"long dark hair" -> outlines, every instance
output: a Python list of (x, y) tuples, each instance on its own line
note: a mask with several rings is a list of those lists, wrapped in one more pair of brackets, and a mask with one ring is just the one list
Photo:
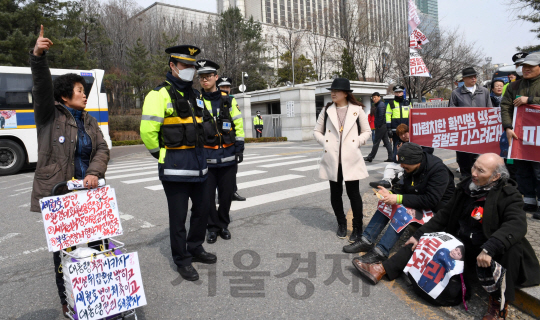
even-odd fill
[[(353, 104), (359, 106), (363, 108), (365, 108), (365, 105), (357, 100), (352, 93), (353, 92), (345, 92), (347, 93), (346, 100), (351, 104)], [(327, 108), (334, 103), (332, 102), (334, 101), (331, 101), (324, 107)]]

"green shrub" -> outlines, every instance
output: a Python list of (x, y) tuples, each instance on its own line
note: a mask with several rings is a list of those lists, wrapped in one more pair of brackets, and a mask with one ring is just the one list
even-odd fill
[(287, 137), (264, 137), (260, 138), (245, 138), (245, 143), (252, 143), (271, 142), (280, 142), (287, 141)]
[(126, 141), (112, 141), (112, 145), (115, 146), (119, 146), (136, 145), (143, 144), (143, 141), (141, 140), (128, 140)]
[(134, 131), (138, 134), (140, 134), (140, 127), (141, 115), (109, 115), (109, 129), (111, 132), (118, 131)]

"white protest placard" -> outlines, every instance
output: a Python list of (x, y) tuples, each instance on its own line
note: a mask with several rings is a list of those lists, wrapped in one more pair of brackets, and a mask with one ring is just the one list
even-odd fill
[(418, 29), (416, 29), (411, 33), (410, 38), (410, 47), (416, 49), (421, 49), (421, 45), (423, 45), (429, 43), (429, 41), (425, 35)]
[(425, 77), (431, 77), (431, 76), (423, 60), (417, 50), (410, 48), (410, 61), (409, 65), (410, 71), (410, 76)]
[(71, 285), (75, 304), (75, 309), (79, 320), (86, 320), (101, 319), (142, 306), (147, 304), (142, 281), (137, 252), (133, 252), (119, 255), (93, 259), (90, 261), (68, 263), (63, 269), (71, 281)]
[(442, 232), (436, 233), (428, 233), (423, 235), (420, 239), (411, 258), (403, 271), (410, 274), (414, 279), (418, 285), (423, 290), (435, 300), (446, 287), (451, 277), (463, 273), (464, 267), (465, 250), (463, 244), (449, 233)]
[(40, 200), (40, 204), (49, 251), (54, 252), (76, 245), (120, 235), (123, 233), (118, 210), (117, 199), (115, 195), (114, 189), (109, 186), (99, 188), (69, 193), (64, 195), (47, 197)]

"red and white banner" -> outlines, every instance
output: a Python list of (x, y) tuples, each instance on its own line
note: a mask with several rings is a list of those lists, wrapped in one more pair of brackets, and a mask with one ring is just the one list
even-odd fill
[(421, 49), (421, 45), (427, 44), (429, 41), (425, 35), (418, 29), (416, 29), (411, 33), (410, 38), (410, 48), (417, 49)]
[(418, 14), (416, 5), (414, 0), (409, 0), (408, 3), (408, 16), (409, 34), (414, 31), (421, 22), (421, 21)]
[(426, 147), (440, 148), (479, 154), (488, 153), (493, 153), (500, 154), (500, 147), (499, 143), (500, 137), (503, 131), (501, 123), (500, 108), (479, 108), (457, 107), (442, 108), (410, 109), (410, 141)]
[(410, 76), (425, 77), (431, 77), (431, 76), (423, 60), (419, 54), (415, 49), (411, 48), (410, 49), (410, 61), (409, 65), (410, 71)]
[(540, 106), (536, 105), (524, 105), (519, 107), (514, 107), (514, 112), (513, 123), (514, 131), (518, 138), (513, 140), (509, 150), (509, 158), (516, 159), (532, 160), (533, 161), (540, 162)]

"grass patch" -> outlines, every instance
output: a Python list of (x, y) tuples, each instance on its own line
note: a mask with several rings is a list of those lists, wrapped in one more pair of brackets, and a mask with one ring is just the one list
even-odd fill
[(134, 145), (138, 145), (143, 144), (143, 141), (141, 140), (127, 140), (123, 141), (112, 141), (112, 145), (115, 146), (123, 146)]

